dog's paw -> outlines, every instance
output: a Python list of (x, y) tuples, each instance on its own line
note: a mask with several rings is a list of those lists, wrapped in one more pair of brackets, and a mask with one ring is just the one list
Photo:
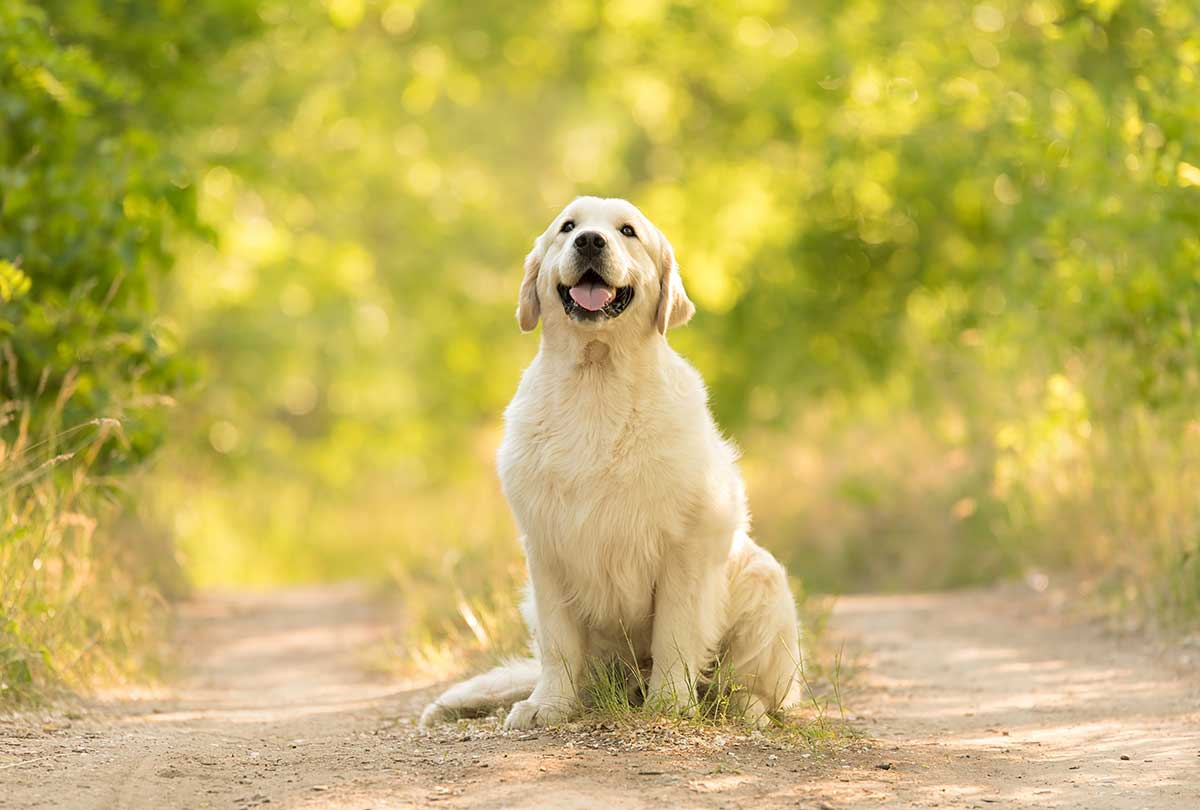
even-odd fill
[(446, 708), (439, 703), (430, 703), (421, 714), (421, 719), (415, 722), (419, 728), (427, 728), (444, 720), (446, 715)]
[(566, 720), (570, 713), (570, 709), (566, 701), (540, 701), (532, 699), (520, 701), (513, 705), (504, 723), (504, 729), (509, 730), (520, 730), (554, 725)]
[(694, 717), (698, 712), (698, 707), (694, 691), (689, 683), (681, 680), (669, 681), (652, 678), (650, 682), (646, 701), (646, 705), (657, 711), (681, 715), (687, 717)]
[(731, 697), (729, 703), (729, 712), (731, 716), (740, 717), (744, 723), (758, 729), (765, 729), (773, 725), (771, 714), (766, 704), (758, 697), (744, 690), (737, 690)]

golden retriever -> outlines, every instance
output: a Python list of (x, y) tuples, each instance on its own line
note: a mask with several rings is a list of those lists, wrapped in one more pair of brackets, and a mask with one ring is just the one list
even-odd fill
[(505, 434), (497, 456), (500, 480), (522, 536), (531, 586), (522, 609), (532, 632), (532, 658), (511, 662), (451, 688), (425, 709), (420, 724), (511, 705), (504, 727), (516, 729), (559, 723), (582, 706), (594, 662), (617, 662), (637, 685), (636, 693), (659, 706), (695, 711), (698, 689), (719, 665), (733, 678), (732, 702), (757, 724), (798, 698), (800, 656), (796, 610), (783, 567), (748, 537), (749, 517), (735, 447), (721, 435), (708, 409), (706, 389), (698, 372), (666, 343), (668, 329), (685, 324), (693, 314), (670, 243), (637, 208), (625, 200), (583, 197), (572, 201), (541, 235), (526, 258), (517, 311), (519, 326), (528, 333), (542, 320), (541, 346), (505, 414)]

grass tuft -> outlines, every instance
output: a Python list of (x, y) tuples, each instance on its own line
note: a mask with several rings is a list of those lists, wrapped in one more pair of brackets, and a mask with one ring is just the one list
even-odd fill
[[(775, 741), (789, 746), (815, 749), (832, 747), (861, 739), (846, 720), (843, 683), (845, 675), (842, 651), (831, 652), (824, 637), (819, 633), (809, 633), (810, 658), (816, 664), (797, 663), (796, 676), (801, 686), (803, 700), (767, 717), (764, 723), (755, 715), (733, 668), (720, 658), (708, 673), (692, 681), (692, 694), (683, 699), (677, 695), (646, 697), (645, 673), (625, 660), (594, 661), (580, 690), (585, 709), (579, 722), (607, 728), (650, 725), (703, 735), (732, 730), (756, 730)], [(828, 612), (823, 605), (807, 609), (806, 613)]]

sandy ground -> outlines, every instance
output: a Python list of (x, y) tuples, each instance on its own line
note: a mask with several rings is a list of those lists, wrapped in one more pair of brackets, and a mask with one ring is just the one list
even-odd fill
[(184, 678), (161, 694), (114, 694), (73, 709), (0, 719), (0, 808), (492, 808), (523, 807), (578, 808), (794, 807), (833, 810), (843, 808), (1200, 808), (1200, 650), (1121, 638), (1061, 617), (1044, 597), (1018, 590), (841, 599), (834, 613), (832, 634), (845, 640), (857, 669), (847, 701), (854, 721), (870, 740), (815, 754), (742, 733), (682, 735), (664, 727), (637, 732), (572, 726), (552, 732), (505, 734), (486, 721), (421, 734), (412, 721), (433, 690), (426, 684), (399, 684), (367, 675), (362, 660), (387, 627), (357, 589), (347, 586), (259, 594), (212, 594), (185, 607), (180, 640), (186, 663)]

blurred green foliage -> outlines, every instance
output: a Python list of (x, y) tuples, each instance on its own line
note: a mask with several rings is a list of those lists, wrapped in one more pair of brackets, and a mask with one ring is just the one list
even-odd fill
[(0, 10), (0, 279), (0, 336), (9, 354), (0, 397), (36, 402), (32, 415), (34, 433), (47, 428), (42, 421), (67, 380), (72, 388), (61, 419), (69, 426), (100, 416), (124, 418), (127, 444), (111, 453), (111, 462), (140, 458), (161, 439), (160, 395), (179, 377), (171, 359), (174, 337), (157, 312), (157, 283), (173, 260), (166, 241), (172, 232), (206, 233), (196, 216), (194, 184), (171, 139), (182, 118), (173, 110), (195, 99), (207, 65), (237, 38), (257, 25), (250, 2), (208, 4), (208, 10), (188, 13), (179, 3), (58, 0), (33, 4), (18, 0)]
[[(202, 579), (314, 577), (375, 572), (381, 560), (470, 584), (490, 555), (515, 560), (510, 531), (492, 494), (457, 500), (454, 491), (488, 491), (500, 412), (535, 347), (511, 322), (520, 257), (553, 214), (576, 193), (628, 196), (672, 237), (699, 316), (672, 339), (703, 371), (721, 422), (748, 446), (747, 465), (768, 497), (756, 499), (761, 538), (821, 587), (948, 585), (1060, 564), (1106, 574), (1141, 597), (1200, 592), (1195, 556), (1200, 533), (1195, 500), (1199, 338), (1192, 319), (1200, 291), (1200, 10), (1185, 0), (1134, 2), (831, 3), (523, 2), (486, 14), (476, 4), (330, 0), (322, 5), (264, 4), (265, 34), (224, 64), (231, 94), (195, 147), (212, 166), (201, 185), (201, 209), (223, 236), (220, 246), (190, 256), (182, 273), (179, 318), (211, 373), (191, 444), (171, 464), (187, 472), (168, 508)], [(495, 519), (457, 522), (453, 504)], [(1152, 502), (1172, 517), (1146, 516)]]
[(196, 215), (196, 194), (184, 160), (174, 148), (186, 105), (201, 98), (207, 68), (232, 42), (259, 26), (250, 2), (225, 2), (195, 11), (173, 2), (75, 0), (7, 1), (0, 8), (0, 700), (35, 683), (82, 676), (97, 669), (122, 669), (115, 656), (133, 655), (157, 605), (149, 578), (163, 557), (161, 539), (145, 550), (136, 537), (108, 532), (117, 512), (112, 506), (134, 466), (163, 440), (169, 391), (184, 377), (172, 329), (160, 318), (157, 289), (173, 258), (168, 242), (179, 234), (206, 235)]

